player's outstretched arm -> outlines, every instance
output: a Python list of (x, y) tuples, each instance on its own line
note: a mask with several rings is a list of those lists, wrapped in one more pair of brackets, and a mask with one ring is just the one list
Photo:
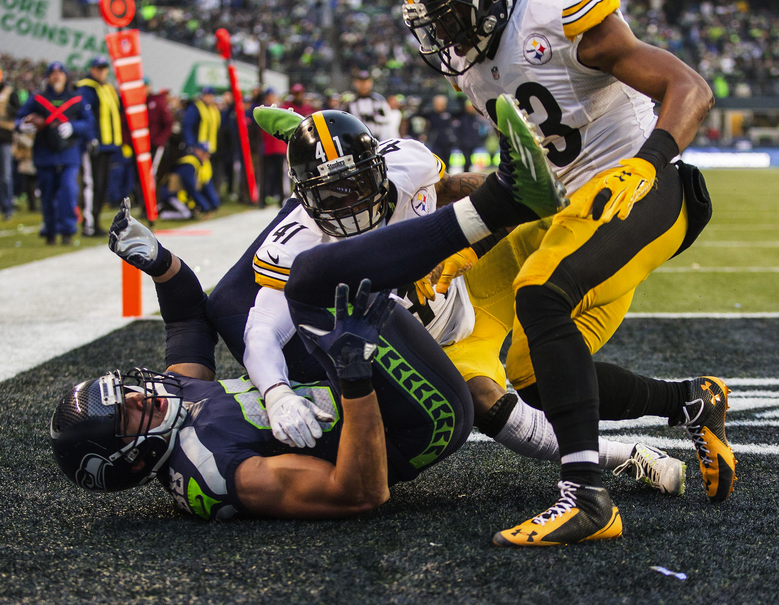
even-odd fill
[(469, 173), (471, 172), (452, 175), (445, 173), (441, 179), (435, 184), (437, 199), (436, 207), (441, 208), (452, 203), (468, 196), (481, 185), (483, 184), (486, 179), (487, 175), (479, 173)]
[(155, 282), (162, 317), (166, 325), (166, 360), (167, 370), (198, 379), (211, 380), (215, 379), (215, 361), (214, 352), (217, 339), (216, 332), (207, 321), (205, 313), (207, 297), (193, 271), (176, 256), (163, 247), (148, 228), (131, 216), (129, 198), (124, 198), (109, 230), (109, 248), (126, 262), (150, 275)]
[(705, 80), (696, 72), (671, 53), (640, 41), (635, 37), (626, 23), (613, 13), (599, 24), (583, 34), (578, 49), (578, 58), (584, 65), (609, 73), (632, 88), (662, 103), (656, 128), (664, 130), (673, 137), (680, 151), (684, 150), (693, 140), (700, 126), (714, 103), (713, 94)]
[(626, 219), (634, 204), (643, 198), (653, 187), (658, 173), (694, 139), (698, 129), (714, 102), (712, 92), (701, 76), (670, 53), (637, 40), (626, 23), (615, 14), (611, 14), (599, 24), (584, 33), (578, 47), (578, 58), (581, 63), (612, 75), (632, 88), (662, 103), (656, 127), (635, 157), (622, 159), (619, 166), (601, 173), (574, 194), (582, 215), (607, 222), (615, 217)]
[(247, 509), (257, 515), (287, 518), (328, 518), (348, 516), (374, 508), (388, 499), (387, 464), (384, 428), (376, 396), (371, 383), (371, 363), (377, 348), (381, 328), (389, 317), (393, 304), (386, 293), (380, 294), (368, 309), (370, 282), (364, 279), (356, 297), (352, 315), (348, 311), (348, 287), (342, 284), (337, 288), (336, 307), (336, 321), (333, 331), (327, 332), (301, 326), (299, 331), (312, 343), (327, 353), (335, 364), (342, 387), (343, 421), (336, 464), (308, 456), (293, 454), (268, 458), (256, 457), (246, 460), (237, 469), (235, 479), (238, 496)]

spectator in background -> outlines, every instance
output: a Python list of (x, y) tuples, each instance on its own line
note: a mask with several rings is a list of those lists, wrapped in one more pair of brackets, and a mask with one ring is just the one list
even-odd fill
[(221, 122), (221, 115), (215, 100), (215, 92), (212, 87), (208, 86), (202, 89), (199, 97), (189, 104), (184, 112), (181, 124), (182, 135), (187, 148), (193, 148), (198, 144), (208, 145), (209, 153), (213, 154), (217, 151), (218, 139), (218, 134)]
[[(297, 113), (305, 117), (312, 114), (315, 110), (313, 106), (306, 102), (305, 96), (306, 90), (305, 86), (299, 83), (295, 83), (290, 89), (291, 99), (279, 106), (283, 108), (290, 108)], [(265, 104), (268, 105), (267, 101)]]
[(56, 235), (61, 235), (61, 244), (70, 245), (77, 226), (76, 208), (78, 193), (78, 172), (81, 161), (79, 140), (89, 140), (94, 136), (92, 115), (80, 97), (67, 86), (67, 71), (61, 62), (52, 62), (46, 70), (46, 86), (43, 92), (31, 96), (17, 114), (16, 128), (27, 134), (35, 134), (33, 157), (38, 176), (43, 217), (43, 225), (40, 235), (45, 237), (48, 245), (56, 244)]
[(456, 145), (464, 155), (465, 163), (463, 169), (464, 173), (472, 171), (472, 157), (475, 149), (484, 146), (486, 136), (488, 132), (489, 124), (483, 116), (479, 115), (471, 101), (466, 99), (464, 105), (463, 113), (454, 122), (455, 129)]
[[(266, 132), (262, 131), (264, 153), (263, 157), (264, 167), (264, 205), (281, 204), (290, 194), (288, 181), (285, 170), (287, 145)], [(263, 104), (269, 106), (277, 103), (278, 99), (273, 89), (267, 89)]]
[(387, 100), (389, 111), (387, 118), (386, 134), (387, 138), (405, 138), (408, 128), (408, 123), (404, 116), (405, 103), (405, 99), (404, 95), (391, 95)]
[(448, 110), (448, 98), (444, 95), (437, 95), (433, 98), (431, 110), (423, 115), (427, 122), (425, 133), (425, 145), (448, 166), (453, 148), (457, 145), (457, 139), (453, 116)]
[(344, 105), (343, 110), (359, 118), (377, 139), (382, 140), (393, 137), (388, 133), (388, 128), (390, 108), (384, 97), (373, 91), (374, 81), (369, 71), (358, 71), (352, 81), (355, 97)]
[(212, 181), (212, 167), (210, 161), (211, 154), (207, 143), (196, 143), (177, 163), (172, 172), (164, 177), (158, 195), (160, 203), (160, 219), (188, 219), (194, 217), (196, 213), (203, 213), (207, 216), (219, 207), (220, 202)]
[(108, 183), (112, 160), (123, 144), (119, 98), (113, 86), (107, 83), (109, 71), (109, 62), (105, 57), (99, 56), (94, 58), (89, 64), (89, 75), (77, 83), (78, 93), (83, 99), (86, 109), (91, 111), (95, 125), (95, 141), (85, 145), (86, 150), (83, 154), (82, 161), (84, 189), (83, 194), (84, 205), (82, 234), (87, 237), (98, 237), (108, 235), (99, 224), (100, 213), (108, 197)]
[(232, 91), (225, 91), (222, 96), (221, 121), (218, 139), (218, 152), (212, 158), (212, 165), (214, 165), (214, 185), (218, 192), (225, 183), (226, 191), (231, 198), (236, 198), (235, 189), (236, 175), (240, 175), (240, 163), (241, 159), (240, 138), (234, 98)]
[(4, 74), (0, 68), (0, 210), (5, 221), (10, 220), (14, 210), (13, 201), (13, 167), (12, 148), (14, 125), (14, 119), (20, 107), (20, 103), (18, 93), (11, 84), (4, 81)]
[(155, 94), (152, 90), (151, 82), (148, 77), (144, 77), (147, 99), (147, 108), (151, 149), (153, 160), (153, 171), (156, 176), (167, 143), (172, 133), (173, 121), (173, 116), (169, 107), (168, 96), (168, 91), (164, 89)]

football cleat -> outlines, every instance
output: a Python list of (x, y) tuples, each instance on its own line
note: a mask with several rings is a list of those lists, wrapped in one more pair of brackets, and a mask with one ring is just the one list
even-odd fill
[(513, 191), (517, 200), (531, 209), (541, 218), (552, 215), (569, 205), (564, 185), (558, 179), (546, 158), (548, 151), (543, 146), (542, 138), (537, 134), (535, 125), (530, 121), (526, 112), (520, 108), (516, 99), (509, 94), (501, 94), (496, 101), (497, 128), (508, 139), (513, 167), (514, 186)]
[(255, 121), (260, 127), (264, 131), (287, 144), (290, 138), (305, 117), (289, 109), (278, 108), (274, 105), (271, 106), (261, 106), (253, 108), (253, 116)]
[(685, 403), (679, 415), (668, 422), (673, 426), (680, 425), (691, 438), (697, 453), (705, 491), (712, 501), (719, 502), (726, 500), (732, 492), (735, 477), (735, 466), (737, 462), (725, 434), (725, 423), (728, 395), (730, 391), (721, 379), (714, 377), (700, 377), (690, 382), (690, 400)]
[(493, 538), (493, 544), (503, 547), (529, 547), (561, 545), (586, 541), (614, 539), (622, 536), (622, 521), (619, 511), (612, 501), (606, 489), (580, 485), (570, 482), (561, 481), (557, 484), (561, 492), (561, 497), (554, 505), (542, 513), (513, 528), (496, 533)]
[(614, 470), (613, 475), (618, 476), (627, 471), (636, 481), (645, 483), (662, 493), (674, 496), (680, 496), (685, 492), (686, 464), (683, 462), (668, 455), (663, 451), (645, 444), (638, 443), (634, 446), (630, 458)]

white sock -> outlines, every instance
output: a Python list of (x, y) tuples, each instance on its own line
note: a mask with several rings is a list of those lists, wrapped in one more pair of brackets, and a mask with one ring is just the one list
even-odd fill
[(531, 407), (519, 399), (503, 429), (496, 435), (495, 440), (514, 452), (524, 456), (536, 459), (554, 461), (559, 461), (559, 450), (556, 436), (551, 425), (542, 411)]
[(599, 438), (600, 464), (601, 468), (605, 470), (613, 470), (618, 466), (630, 458), (635, 444), (612, 441), (603, 438)]
[[(543, 412), (531, 407), (519, 399), (504, 427), (496, 436), (495, 440), (512, 451), (523, 456), (541, 460), (560, 461), (557, 439), (553, 429)], [(630, 458), (634, 444), (612, 441), (599, 437), (599, 463), (602, 469), (612, 470)]]
[(458, 223), (469, 243), (473, 244), (490, 235), (491, 231), (487, 227), (479, 215), (469, 197), (466, 197), (453, 203), (453, 206)]

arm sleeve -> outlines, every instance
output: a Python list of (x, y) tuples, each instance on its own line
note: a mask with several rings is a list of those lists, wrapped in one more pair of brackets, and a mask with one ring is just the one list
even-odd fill
[(245, 350), (243, 363), (254, 385), (264, 394), (268, 388), (280, 382), (288, 383), (288, 370), (282, 349), (294, 334), (295, 330), (284, 293), (270, 288), (261, 288), (257, 295), (254, 306), (249, 312), (244, 335)]
[(198, 363), (215, 372), (215, 348), (217, 341), (217, 334), (206, 318), (207, 297), (193, 271), (182, 261), (180, 270), (174, 277), (163, 283), (155, 283), (161, 313), (166, 329), (166, 367), (183, 363)]
[(77, 120), (72, 121), (74, 133), (87, 141), (88, 141), (95, 137), (94, 126), (94, 121), (92, 113), (86, 109), (86, 107), (83, 103), (81, 104), (82, 110)]
[(199, 120), (199, 115), (196, 108), (193, 103), (186, 110), (183, 117), (181, 127), (182, 132), (185, 142), (188, 147), (194, 146), (197, 142), (197, 137), (196, 132)]

